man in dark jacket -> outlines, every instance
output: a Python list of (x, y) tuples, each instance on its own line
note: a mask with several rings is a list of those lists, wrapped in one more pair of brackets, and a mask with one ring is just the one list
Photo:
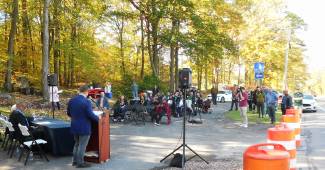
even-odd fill
[(281, 106), (282, 115), (285, 115), (286, 113), (286, 109), (289, 109), (293, 107), (292, 97), (289, 95), (288, 90), (284, 90), (283, 93), (284, 95), (282, 99)]
[(11, 107), (11, 113), (9, 117), (9, 120), (12, 124), (15, 131), (14, 134), (16, 138), (20, 136), (20, 134), (21, 134), (19, 129), (18, 124), (20, 124), (29, 128), (29, 123), (25, 115), (22, 110), (23, 110), (22, 104), (20, 103), (18, 104), (16, 104)]
[(90, 167), (90, 164), (86, 164), (84, 161), (84, 156), (86, 149), (91, 133), (91, 122), (93, 121), (98, 122), (98, 121), (100, 117), (96, 116), (93, 112), (91, 103), (88, 99), (87, 101), (88, 91), (88, 86), (83, 86), (79, 88), (79, 95), (76, 96), (69, 101), (67, 111), (68, 116), (71, 118), (71, 129), (70, 127), (71, 132), (74, 136), (75, 143), (73, 153), (73, 161), (72, 165), (78, 167), (76, 168), (81, 168)]
[(212, 101), (215, 106), (217, 103), (217, 94), (218, 92), (216, 87), (214, 85), (211, 89)]

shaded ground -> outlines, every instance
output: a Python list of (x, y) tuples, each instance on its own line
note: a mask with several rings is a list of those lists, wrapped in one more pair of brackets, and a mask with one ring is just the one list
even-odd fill
[[(242, 154), (247, 147), (253, 144), (266, 141), (266, 129), (272, 125), (252, 124), (246, 129), (239, 127), (239, 123), (235, 123), (224, 119), (223, 113), (228, 109), (229, 103), (224, 104), (218, 104), (218, 106), (213, 108), (213, 114), (202, 114), (203, 124), (187, 124), (187, 144), (202, 156), (208, 160), (212, 164), (206, 165), (196, 158), (186, 164), (189, 169), (218, 169), (233, 170), (241, 169), (242, 161)], [(111, 124), (111, 160), (103, 164), (94, 164), (91, 169), (135, 170), (140, 170), (156, 168), (157, 169), (164, 169), (168, 164), (168, 162), (163, 163), (159, 163), (160, 160), (174, 149), (181, 144), (181, 127), (182, 123), (181, 119), (174, 118), (171, 126), (163, 125), (157, 127), (150, 123), (144, 125), (137, 126), (129, 124)], [(16, 158), (8, 160), (8, 156), (1, 152), (0, 157), (0, 170), (13, 169), (75, 169), (70, 165), (71, 157), (65, 157), (55, 158), (50, 157), (51, 162), (37, 161), (31, 161), (27, 167), (23, 167), (22, 163), (17, 163)]]

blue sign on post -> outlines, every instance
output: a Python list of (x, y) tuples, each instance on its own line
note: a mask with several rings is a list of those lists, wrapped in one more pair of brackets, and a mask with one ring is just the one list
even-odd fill
[(255, 79), (263, 79), (264, 77), (264, 63), (260, 62), (258, 62), (254, 64)]

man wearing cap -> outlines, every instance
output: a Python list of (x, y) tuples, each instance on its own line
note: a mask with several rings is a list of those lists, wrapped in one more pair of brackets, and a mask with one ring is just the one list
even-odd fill
[(74, 136), (75, 143), (73, 151), (73, 156), (72, 165), (77, 167), (78, 168), (85, 168), (90, 167), (90, 164), (86, 164), (84, 161), (84, 156), (86, 149), (91, 133), (91, 122), (93, 121), (97, 122), (100, 118), (93, 113), (91, 102), (87, 100), (88, 92), (88, 86), (81, 86), (79, 89), (79, 95), (76, 96), (69, 101), (67, 111), (68, 116), (71, 118), (71, 129), (70, 127), (71, 132)]

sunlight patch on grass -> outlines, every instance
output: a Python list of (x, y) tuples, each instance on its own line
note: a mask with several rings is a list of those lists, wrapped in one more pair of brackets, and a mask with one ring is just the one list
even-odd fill
[[(270, 123), (270, 119), (268, 115), (264, 116), (264, 118), (258, 118), (258, 113), (256, 112), (248, 111), (247, 114), (249, 123), (265, 124), (269, 124)], [(237, 122), (241, 122), (241, 119), (239, 111), (230, 111), (225, 113), (226, 118), (227, 118), (233, 121)], [(276, 122), (280, 122), (281, 115), (282, 115), (280, 110), (279, 109), (276, 113)]]

